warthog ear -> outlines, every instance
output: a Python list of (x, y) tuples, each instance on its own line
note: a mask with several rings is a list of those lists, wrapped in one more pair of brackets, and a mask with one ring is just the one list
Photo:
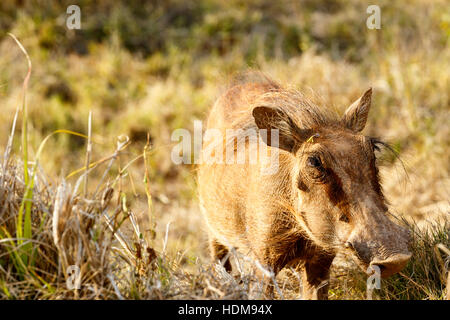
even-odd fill
[[(290, 117), (280, 110), (276, 108), (261, 106), (254, 108), (252, 112), (256, 124), (259, 129), (267, 129), (267, 135), (260, 135), (265, 143), (270, 146), (275, 147), (291, 152), (295, 152), (300, 143), (305, 140), (307, 133), (297, 127), (293, 122)], [(273, 128), (278, 130), (278, 143), (271, 140)]]
[(365, 126), (370, 108), (371, 104), (372, 88), (369, 88), (363, 95), (349, 106), (345, 112), (342, 121), (345, 126), (349, 129), (353, 130), (355, 132), (359, 132), (363, 130)]

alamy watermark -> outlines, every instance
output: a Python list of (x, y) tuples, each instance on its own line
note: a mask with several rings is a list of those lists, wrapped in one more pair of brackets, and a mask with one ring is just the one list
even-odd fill
[[(171, 136), (171, 140), (178, 143), (173, 148), (171, 154), (171, 160), (176, 164), (249, 164), (253, 165), (257, 164), (261, 164), (261, 174), (266, 175), (274, 174), (278, 171), (279, 161), (279, 130), (275, 129), (270, 130), (270, 134), (266, 129), (258, 129), (254, 128), (244, 129), (231, 129), (221, 130), (213, 128), (207, 129), (202, 136), (202, 121), (194, 120), (194, 132), (193, 137), (189, 130), (180, 128), (173, 131)], [(271, 148), (266, 144), (269, 139)]]
[(367, 28), (372, 30), (375, 29), (380, 29), (381, 27), (381, 10), (379, 6), (377, 5), (371, 5), (367, 7), (366, 12), (366, 13), (371, 14), (368, 18), (367, 17), (366, 24)]
[(80, 289), (81, 287), (81, 272), (80, 268), (76, 265), (70, 265), (67, 270), (67, 274), (66, 285), (69, 290)]
[(66, 20), (66, 25), (68, 29), (81, 29), (81, 10), (79, 6), (75, 5), (70, 5), (69, 7), (68, 5), (66, 12), (68, 16)]
[(366, 282), (367, 298), (367, 300), (372, 300), (372, 295), (373, 289), (381, 289), (381, 271), (379, 266), (375, 265), (370, 265), (366, 271), (369, 274), (371, 274), (368, 278)]
[[(81, 29), (81, 8), (77, 5), (69, 5), (66, 10), (68, 16), (66, 20), (66, 25), (69, 30), (75, 29)], [(366, 19), (366, 24), (367, 28), (372, 30), (381, 28), (381, 8), (377, 5), (369, 5), (366, 10), (366, 13), (371, 15)], [(278, 42), (282, 41), (281, 38)]]

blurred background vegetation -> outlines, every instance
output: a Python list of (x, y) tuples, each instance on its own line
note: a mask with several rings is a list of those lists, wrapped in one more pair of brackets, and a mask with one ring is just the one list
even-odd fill
[[(128, 135), (133, 143), (120, 160), (124, 164), (142, 152), (149, 133), (152, 148), (150, 177), (157, 218), (163, 228), (168, 220), (173, 221), (171, 234), (173, 246), (187, 251), (194, 257), (206, 255), (200, 238), (201, 220), (196, 206), (195, 167), (174, 165), (170, 159), (172, 131), (177, 128), (193, 129), (193, 119), (204, 120), (210, 107), (235, 74), (252, 68), (263, 71), (277, 80), (294, 85), (303, 90), (313, 89), (331, 109), (341, 112), (370, 86), (374, 88), (373, 105), (366, 132), (389, 141), (404, 161), (406, 172), (399, 165), (398, 161), (387, 154), (382, 157), (385, 165), (382, 171), (386, 193), (394, 212), (421, 220), (434, 219), (449, 214), (449, 148), (450, 2), (442, 0), (376, 1), (381, 9), (381, 30), (370, 30), (366, 27), (367, 7), (373, 2), (350, 0), (240, 1), (236, 0), (98, 1), (81, 1), (9, 0), (0, 2), (0, 146), (5, 147), (14, 112), (20, 101), (21, 87), (27, 66), (22, 54), (7, 32), (17, 36), (29, 53), (33, 66), (27, 97), (30, 119), (30, 147), (35, 152), (43, 138), (58, 128), (86, 133), (88, 114), (93, 111), (93, 138), (96, 142), (92, 158), (97, 161), (114, 148), (117, 135)], [(83, 139), (60, 134), (48, 143), (41, 161), (44, 170), (56, 179), (82, 166), (87, 145)], [(133, 183), (127, 192), (145, 204), (143, 164), (136, 163), (128, 172)], [(67, 7), (76, 3), (81, 9), (81, 30), (70, 30), (66, 27)], [(15, 149), (21, 148), (17, 138)]]

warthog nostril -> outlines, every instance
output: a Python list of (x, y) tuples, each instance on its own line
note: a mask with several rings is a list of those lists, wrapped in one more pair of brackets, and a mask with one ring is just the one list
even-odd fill
[(372, 266), (376, 266), (380, 268), (380, 272), (382, 277), (385, 278), (390, 276), (401, 271), (406, 265), (411, 257), (411, 254), (397, 254), (383, 260), (375, 259), (369, 264)]

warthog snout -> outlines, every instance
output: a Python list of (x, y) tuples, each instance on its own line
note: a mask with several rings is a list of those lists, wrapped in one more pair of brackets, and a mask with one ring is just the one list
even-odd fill
[(375, 259), (369, 264), (371, 265), (378, 266), (380, 269), (382, 278), (385, 278), (399, 272), (404, 268), (411, 257), (410, 253), (406, 254), (400, 253), (401, 254), (396, 254), (388, 258), (383, 260)]
[[(381, 273), (381, 277), (386, 278), (401, 271), (406, 265), (411, 257), (411, 254), (408, 249), (408, 245), (410, 240), (410, 235), (408, 230), (389, 221), (380, 226), (374, 227), (355, 234), (346, 242), (345, 246), (353, 250), (358, 263), (367, 272), (368, 266), (375, 266), (379, 267)], [(373, 271), (369, 269), (370, 273)]]

